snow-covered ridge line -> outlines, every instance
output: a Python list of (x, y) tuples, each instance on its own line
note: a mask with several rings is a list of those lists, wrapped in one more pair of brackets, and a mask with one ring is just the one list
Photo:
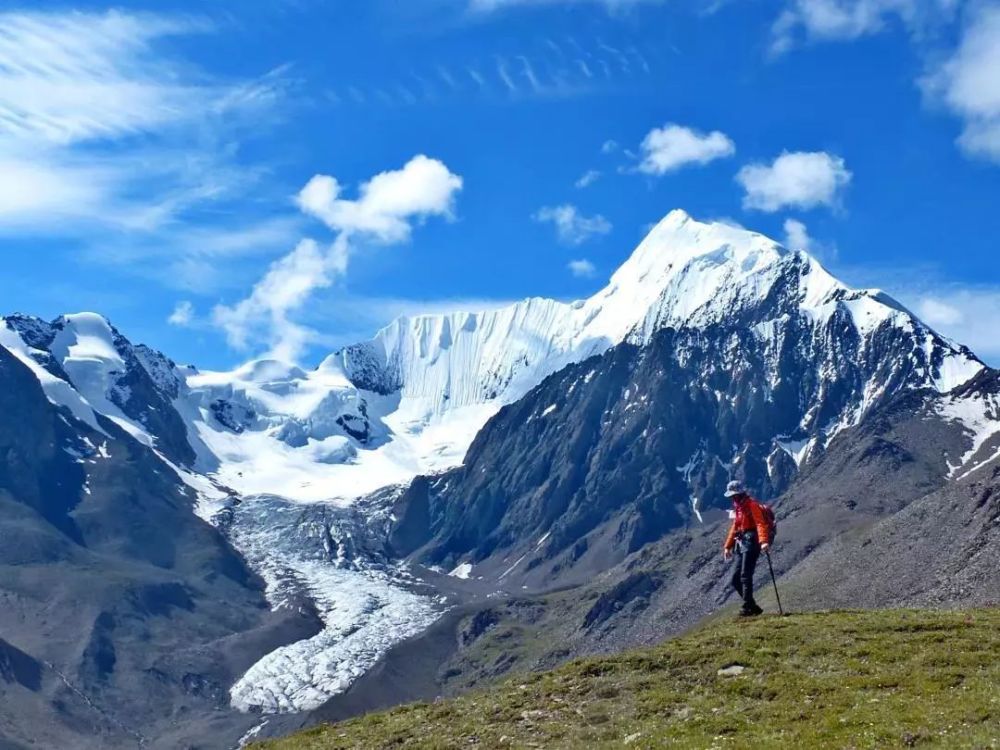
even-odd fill
[[(274, 494), (306, 502), (331, 501), (346, 503), (389, 484), (405, 483), (417, 474), (437, 472), (459, 464), (477, 432), (499, 408), (520, 398), (549, 374), (625, 341), (643, 344), (664, 327), (699, 329), (746, 326), (773, 357), (772, 384), (780, 383), (783, 334), (792, 322), (809, 328), (815, 378), (832, 378), (832, 338), (846, 337), (860, 340), (860, 356), (878, 358), (880, 338), (888, 334), (909, 340), (908, 360), (860, 385), (861, 398), (849, 409), (817, 425), (818, 413), (804, 420), (799, 433), (775, 437), (789, 445), (813, 437), (825, 439), (862, 418), (888, 387), (929, 387), (944, 393), (973, 377), (984, 365), (967, 350), (943, 339), (882, 292), (852, 289), (840, 283), (809, 255), (786, 249), (762, 235), (720, 223), (699, 223), (682, 211), (674, 211), (656, 225), (600, 292), (575, 304), (533, 297), (495, 310), (403, 317), (391, 323), (369, 340), (332, 354), (313, 370), (270, 360), (252, 361), (230, 372), (203, 372), (180, 368), (152, 350), (130, 345), (100, 315), (65, 316), (51, 325), (22, 317), (3, 326), (2, 341), (35, 371), (50, 397), (93, 425), (95, 412), (107, 416), (184, 467), (240, 494)], [(154, 409), (144, 408), (143, 399), (155, 399)]]

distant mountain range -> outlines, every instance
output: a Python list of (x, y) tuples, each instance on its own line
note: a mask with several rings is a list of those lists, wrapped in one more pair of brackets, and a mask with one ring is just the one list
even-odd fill
[[(0, 322), (0, 452), (2, 611), (0, 618), (4, 735), (13, 748), (35, 741), (84, 747), (232, 745), (246, 732), (268, 733), (406, 698), (453, 691), (512, 670), (550, 665), (571, 656), (657, 640), (725, 603), (725, 571), (717, 552), (724, 483), (736, 476), (776, 504), (782, 531), (776, 562), (800, 604), (985, 602), (1000, 592), (983, 556), (1000, 535), (990, 510), (1000, 497), (1000, 376), (966, 348), (941, 337), (885, 293), (845, 287), (811, 257), (729, 224), (704, 224), (676, 210), (657, 225), (599, 293), (575, 304), (534, 298), (496, 310), (401, 318), (366, 341), (332, 354), (313, 370), (262, 359), (228, 372), (201, 372), (127, 339), (97, 313), (69, 314), (51, 322), (14, 314)], [(932, 518), (955, 545), (928, 561), (922, 551)], [(389, 686), (386, 664), (407, 673), (407, 687)], [(863, 574), (844, 572), (844, 560), (867, 561)], [(491, 648), (512, 659), (486, 664)], [(920, 553), (922, 573), (908, 570)]]

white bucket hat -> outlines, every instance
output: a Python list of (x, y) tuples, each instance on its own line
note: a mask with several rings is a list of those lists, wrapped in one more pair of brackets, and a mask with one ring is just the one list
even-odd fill
[(725, 497), (729, 498), (746, 493), (744, 486), (740, 481), (734, 480), (728, 483), (725, 493), (724, 492)]

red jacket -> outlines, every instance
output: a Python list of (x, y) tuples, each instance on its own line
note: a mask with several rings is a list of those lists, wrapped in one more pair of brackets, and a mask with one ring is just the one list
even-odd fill
[(754, 499), (748, 496), (745, 500), (735, 502), (735, 517), (727, 535), (724, 545), (724, 550), (729, 551), (735, 546), (736, 536), (741, 533), (756, 528), (759, 543), (770, 543), (769, 534), (769, 525), (760, 504)]

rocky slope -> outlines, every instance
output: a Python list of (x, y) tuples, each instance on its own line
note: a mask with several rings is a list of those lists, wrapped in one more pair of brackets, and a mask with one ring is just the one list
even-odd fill
[(91, 414), (92, 424), (77, 419), (70, 410), (52, 404), (34, 372), (6, 348), (0, 347), (0, 533), (4, 541), (0, 554), (3, 644), (0, 650), (0, 689), (3, 693), (0, 727), (6, 747), (174, 747), (196, 741), (226, 742), (248, 730), (256, 720), (228, 709), (227, 687), (259, 657), (288, 641), (311, 634), (318, 627), (312, 615), (273, 615), (266, 609), (261, 583), (218, 532), (194, 516), (195, 497), (152, 451), (108, 418)]

